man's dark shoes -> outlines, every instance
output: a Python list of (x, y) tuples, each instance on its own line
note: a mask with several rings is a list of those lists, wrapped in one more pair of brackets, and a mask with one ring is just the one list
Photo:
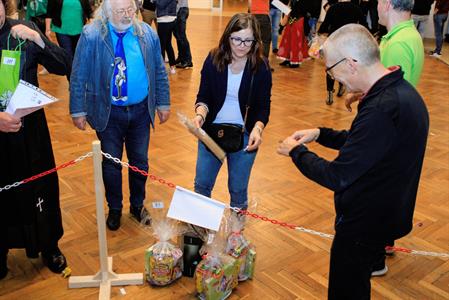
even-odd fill
[(290, 61), (289, 60), (285, 60), (278, 65), (282, 66), (286, 66), (286, 67), (290, 66)]
[(193, 67), (193, 63), (191, 62), (181, 62), (177, 64), (176, 63), (176, 68), (184, 69), (188, 69)]
[(106, 223), (108, 228), (112, 231), (116, 231), (120, 226), (120, 222), (121, 216), (122, 215), (121, 210), (110, 209), (109, 212)]
[(52, 272), (57, 273), (61, 273), (67, 266), (67, 262), (65, 257), (61, 252), (59, 248), (49, 251), (43, 251), (42, 254), (42, 258), (43, 262)]
[(7, 265), (7, 251), (0, 251), (3, 253), (0, 253), (0, 279), (1, 279), (5, 278), (8, 272)]
[(145, 207), (143, 206), (138, 207), (130, 206), (130, 213), (132, 217), (133, 217), (140, 223), (147, 226), (151, 225), (151, 217), (149, 213)]

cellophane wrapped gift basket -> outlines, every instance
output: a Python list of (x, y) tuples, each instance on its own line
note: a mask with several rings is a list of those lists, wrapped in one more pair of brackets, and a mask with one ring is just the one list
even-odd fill
[(159, 220), (153, 220), (152, 227), (158, 242), (151, 246), (145, 250), (145, 273), (147, 281), (152, 285), (159, 286), (166, 286), (182, 276), (183, 253), (178, 246), (171, 242), (172, 239), (176, 238), (179, 234), (177, 222), (166, 218)]

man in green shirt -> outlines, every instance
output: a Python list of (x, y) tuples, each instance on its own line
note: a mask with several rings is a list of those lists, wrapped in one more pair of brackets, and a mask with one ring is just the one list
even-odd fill
[(422, 40), (411, 18), (411, 12), (414, 2), (413, 0), (378, 0), (379, 23), (387, 27), (388, 33), (382, 37), (380, 45), (381, 62), (385, 67), (389, 67), (399, 65), (404, 73), (404, 78), (415, 87), (417, 85), (422, 72), (424, 60), (424, 49)]
[[(380, 55), (382, 64), (386, 67), (400, 66), (404, 74), (404, 79), (406, 80), (416, 88), (423, 69), (424, 57), (424, 48), (421, 37), (415, 26), (411, 17), (411, 11), (414, 4), (414, 0), (379, 0), (378, 3), (379, 24), (386, 26), (388, 33), (382, 37), (380, 45)], [(348, 93), (345, 100), (345, 105), (348, 111), (352, 112), (351, 104), (360, 100), (361, 94)]]

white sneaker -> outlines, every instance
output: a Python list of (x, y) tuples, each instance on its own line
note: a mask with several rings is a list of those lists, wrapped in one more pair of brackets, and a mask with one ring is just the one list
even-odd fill
[(388, 271), (388, 267), (385, 265), (386, 266), (382, 269), (374, 271), (371, 274), (371, 276), (374, 277), (384, 276)]
[(436, 58), (440, 58), (442, 55), (440, 53), (434, 52), (429, 56), (431, 56)]

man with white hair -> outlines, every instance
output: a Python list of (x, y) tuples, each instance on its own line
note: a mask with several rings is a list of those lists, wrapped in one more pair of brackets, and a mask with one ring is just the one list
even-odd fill
[[(380, 61), (379, 51), (376, 41), (365, 27), (355, 24), (348, 24), (333, 33), (323, 45), (323, 53), (328, 74), (344, 84), (352, 92), (360, 92), (364, 94), (358, 106), (358, 112), (349, 129), (340, 131), (328, 128), (319, 128), (296, 131), (279, 145), (278, 152), (283, 155), (290, 156), (297, 167), (305, 176), (321, 185), (334, 191), (334, 200), (336, 213), (335, 226), (336, 231), (331, 250), (328, 295), (330, 299), (370, 299), (370, 278), (373, 267), (385, 254), (385, 242), (403, 237), (411, 231), (413, 215), (428, 133), (429, 119), (427, 110), (422, 98), (413, 87), (403, 77), (403, 73), (399, 67), (385, 68)], [(308, 150), (305, 144), (314, 141), (326, 147), (338, 150), (338, 155), (334, 160), (329, 161)]]
[[(161, 124), (168, 120), (170, 107), (168, 79), (161, 54), (159, 38), (149, 25), (138, 21), (136, 17), (136, 3), (132, 0), (104, 0), (96, 12), (96, 19), (90, 24), (84, 27), (74, 57), (70, 86), (70, 111), (75, 127), (85, 131), (87, 121), (95, 131), (101, 142), (101, 150), (121, 160), (125, 144), (129, 164), (148, 172), (148, 152), (150, 132), (150, 126), (154, 127), (156, 111)], [(117, 230), (120, 226), (120, 220), (122, 212), (122, 182), (121, 165), (104, 158), (102, 167), (106, 196), (109, 208), (107, 227), (111, 230)], [(150, 220), (148, 212), (144, 207), (146, 176), (129, 170), (130, 212), (139, 222), (144, 221), (148, 224)]]

